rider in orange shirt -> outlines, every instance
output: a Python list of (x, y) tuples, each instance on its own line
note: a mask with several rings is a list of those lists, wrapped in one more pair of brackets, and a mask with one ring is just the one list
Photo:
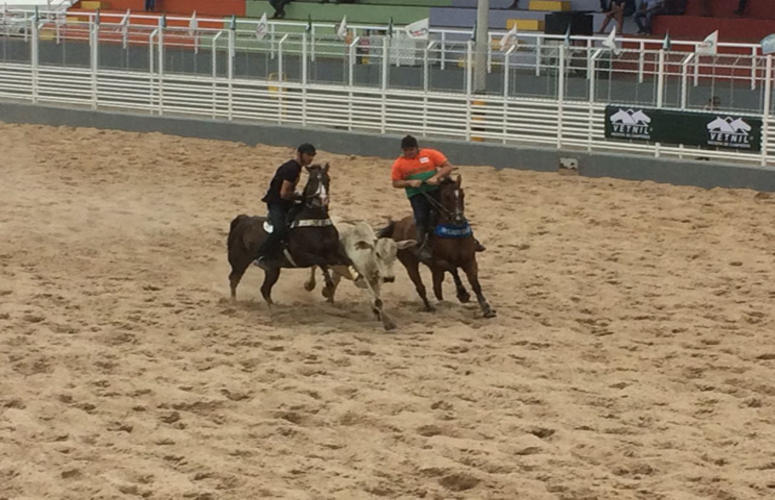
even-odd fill
[[(418, 140), (409, 134), (401, 140), (402, 155), (393, 162), (391, 175), (393, 188), (404, 188), (412, 208), (417, 232), (418, 258), (422, 261), (428, 261), (431, 257), (431, 250), (428, 244), (430, 233), (432, 229), (431, 214), (433, 207), (429, 197), (439, 203), (439, 183), (452, 172), (453, 167), (442, 152), (428, 148), (419, 148)], [(483, 251), (484, 247), (477, 241), (477, 251)]]

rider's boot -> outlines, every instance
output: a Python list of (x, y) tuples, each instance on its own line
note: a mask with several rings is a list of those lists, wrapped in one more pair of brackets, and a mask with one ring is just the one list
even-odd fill
[(430, 241), (429, 233), (426, 228), (422, 228), (418, 227), (417, 230), (417, 251), (416, 251), (418, 259), (422, 262), (427, 262), (431, 260), (432, 256), (432, 250), (430, 247)]
[(475, 250), (475, 252), (484, 252), (486, 249), (486, 247), (480, 243), (478, 239), (474, 238)]

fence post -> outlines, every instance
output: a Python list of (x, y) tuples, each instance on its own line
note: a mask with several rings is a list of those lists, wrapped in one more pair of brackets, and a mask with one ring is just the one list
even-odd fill
[(159, 29), (157, 28), (153, 30), (149, 36), (148, 42), (149, 52), (149, 100), (150, 114), (153, 114), (154, 98), (154, 76), (155, 70), (154, 55), (154, 39), (156, 36)]
[[(303, 31), (302, 36), (302, 73), (301, 77), (302, 83), (302, 126), (306, 126), (307, 120), (307, 97), (308, 65), (307, 56), (308, 58), (307, 43), (307, 33)], [(314, 44), (314, 35), (312, 38), (312, 44)], [(314, 49), (312, 58), (314, 58)]]
[[(658, 68), (657, 91), (657, 108), (663, 108), (664, 88), (664, 70), (665, 52), (664, 48), (660, 48), (658, 58)], [(655, 146), (655, 157), (659, 158), (660, 154), (660, 143), (656, 141)]]
[(386, 130), (386, 103), (388, 82), (389, 60), (389, 37), (385, 36), (383, 39), (382, 68), (382, 74), (381, 89), (382, 93), (381, 98), (381, 117), (380, 130), (383, 135)]
[(684, 110), (687, 108), (688, 100), (688, 66), (691, 61), (696, 57), (695, 53), (691, 53), (685, 60), (682, 65), (681, 90), (681, 109)]
[(158, 115), (163, 115), (163, 89), (164, 67), (164, 27), (160, 27), (158, 33)]
[(446, 64), (446, 32), (442, 30), (441, 37), (441, 44), (440, 65), (440, 69), (444, 71)]
[(100, 24), (94, 22), (93, 24), (90, 19), (91, 28), (90, 31), (90, 56), (91, 78), (91, 90), (92, 94), (91, 105), (92, 109), (96, 110), (98, 106), (98, 91), (97, 78), (99, 50), (99, 38)]
[(757, 46), (752, 46), (751, 51), (751, 60), (752, 58), (751, 65), (751, 90), (756, 90), (756, 80), (757, 58), (756, 60), (757, 52)]
[[(37, 19), (33, 17), (31, 21), (31, 30), (30, 28), (31, 36), (31, 52), (30, 56), (32, 69), (31, 73), (32, 87), (32, 103), (34, 104), (38, 102), (39, 86), (39, 35), (37, 23)], [(27, 31), (26, 24), (25, 22), (25, 36)]]
[(277, 46), (278, 72), (278, 121), (281, 125), (283, 123), (284, 109), (284, 86), (283, 88), (284, 75), (283, 71), (284, 67), (284, 62), (283, 45), (289, 35), (286, 32), (280, 40)]
[(565, 87), (565, 66), (566, 48), (564, 42), (559, 48), (558, 88), (557, 129), (557, 148), (561, 150), (562, 144), (563, 122), (563, 110)]
[(228, 120), (233, 120), (233, 82), (234, 70), (235, 42), (235, 30), (229, 28), (228, 33), (227, 76), (228, 76)]
[(588, 127), (587, 150), (591, 152), (592, 150), (593, 139), (592, 139), (594, 112), (594, 106), (596, 94), (596, 68), (597, 58), (603, 53), (603, 49), (598, 49), (592, 56), (590, 60), (589, 71), (590, 71), (589, 88), (589, 96), (588, 103), (589, 107), (588, 116)]
[(502, 141), (503, 145), (507, 143), (508, 125), (508, 114), (509, 106), (508, 104), (509, 90), (510, 56), (517, 46), (512, 45), (507, 51), (504, 56), (504, 72), (503, 97), (504, 101), (503, 108)]
[(466, 112), (465, 135), (465, 139), (470, 142), (471, 138), (471, 122), (472, 115), (471, 111), (472, 91), (473, 84), (472, 80), (473, 76), (473, 41), (468, 39), (466, 46), (465, 82), (466, 100)]
[(761, 165), (766, 167), (768, 156), (769, 122), (771, 115), (771, 110), (772, 82), (773, 78), (772, 69), (772, 54), (768, 54), (766, 57), (765, 73), (764, 96), (763, 124), (762, 128), (761, 149), (762, 150)]
[(212, 38), (212, 118), (216, 118), (217, 114), (217, 46), (217, 42), (220, 37), (224, 32), (220, 31)]
[(487, 49), (486, 70), (489, 75), (492, 71), (492, 33), (488, 32), (487, 39)]
[(353, 125), (353, 99), (354, 73), (357, 62), (357, 53), (356, 55), (357, 47), (360, 42), (360, 36), (355, 36), (349, 46), (349, 73), (348, 84), (349, 88), (348, 97), (348, 130), (352, 131)]

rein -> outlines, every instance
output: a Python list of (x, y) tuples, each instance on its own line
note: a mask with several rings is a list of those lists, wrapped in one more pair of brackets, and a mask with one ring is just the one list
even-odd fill
[(425, 198), (434, 208), (443, 213), (447, 216), (451, 218), (453, 216), (452, 212), (442, 205), (443, 204), (435, 199), (426, 192), (421, 190), (420, 194), (421, 193)]

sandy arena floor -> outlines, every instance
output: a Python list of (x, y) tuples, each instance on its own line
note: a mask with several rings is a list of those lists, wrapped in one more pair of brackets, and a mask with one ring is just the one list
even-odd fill
[[(343, 282), (334, 307), (301, 287), (306, 271), (284, 271), (273, 295), (280, 305), (270, 312), (260, 299), (261, 270), (251, 268), (240, 286), (238, 303), (229, 302), (225, 242), (230, 220), (237, 214), (263, 212), (259, 199), (275, 167), (293, 154), (290, 149), (136, 133), (0, 124), (0, 498), (84, 499), (88, 498), (217, 499), (279, 498), (730, 499), (775, 498), (775, 197), (746, 190), (703, 189), (492, 168), (461, 167), (469, 217), (489, 250), (479, 258), (483, 288), (499, 317), (480, 320), (477, 304), (456, 304), (450, 279), (446, 283), (447, 301), (433, 314), (425, 313), (402, 267), (385, 293), (386, 308), (400, 325), (396, 333), (384, 334), (356, 287)], [(329, 154), (321, 144), (318, 159), (331, 162), (334, 214), (379, 223), (410, 210), (400, 191), (389, 188), (389, 160)]]

